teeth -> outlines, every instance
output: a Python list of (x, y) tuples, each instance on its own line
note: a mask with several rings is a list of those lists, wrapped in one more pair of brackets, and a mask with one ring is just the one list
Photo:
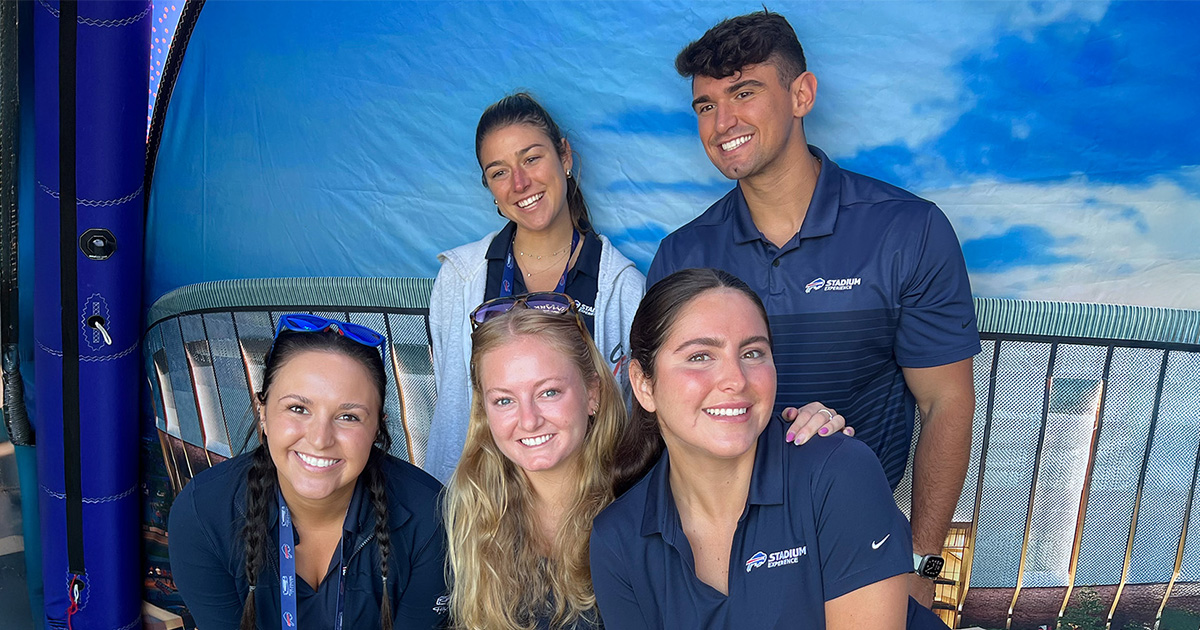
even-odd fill
[(542, 198), (544, 195), (544, 193), (539, 193), (517, 202), (517, 206), (523, 209), (531, 205)]
[(741, 415), (747, 412), (747, 408), (722, 408), (720, 409), (705, 409), (704, 411), (710, 415), (716, 416), (731, 417)]
[(721, 149), (725, 151), (731, 151), (748, 141), (753, 135), (745, 135), (724, 143), (720, 145)]
[(325, 468), (331, 466), (340, 461), (339, 459), (329, 459), (313, 457), (302, 453), (297, 452), (297, 454), (302, 461), (311, 466), (321, 468)]
[(552, 436), (552, 434), (547, 434), (537, 437), (520, 439), (519, 441), (523, 444), (529, 447), (534, 447), (546, 443)]

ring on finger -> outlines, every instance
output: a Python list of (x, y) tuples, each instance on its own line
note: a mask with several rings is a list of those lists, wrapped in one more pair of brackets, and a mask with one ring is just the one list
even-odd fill
[(822, 408), (816, 413), (823, 413), (831, 420), (833, 419), (834, 415), (830, 410), (826, 408)]

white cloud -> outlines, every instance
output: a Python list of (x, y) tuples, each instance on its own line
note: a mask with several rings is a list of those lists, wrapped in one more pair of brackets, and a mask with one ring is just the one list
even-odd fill
[(1196, 177), (1198, 169), (1190, 168), (1168, 176), (1159, 176), (1142, 185), (1114, 185), (1091, 182), (1083, 177), (1053, 184), (1011, 183), (983, 180), (952, 189), (922, 191), (922, 195), (938, 203), (950, 218), (961, 241), (998, 236), (1018, 225), (1032, 225), (1047, 231), (1055, 240), (1050, 256), (1072, 262), (1018, 266), (1001, 271), (971, 270), (972, 284), (976, 295), (1038, 299), (1089, 301), (1200, 309), (1200, 261), (1195, 255), (1197, 238), (1200, 234), (1200, 198), (1193, 188), (1180, 183)]

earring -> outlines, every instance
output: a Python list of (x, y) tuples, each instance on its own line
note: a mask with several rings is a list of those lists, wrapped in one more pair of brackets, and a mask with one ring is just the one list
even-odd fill
[(571, 169), (568, 169), (566, 172), (566, 177), (569, 179), (573, 178), (572, 177), (572, 173)]

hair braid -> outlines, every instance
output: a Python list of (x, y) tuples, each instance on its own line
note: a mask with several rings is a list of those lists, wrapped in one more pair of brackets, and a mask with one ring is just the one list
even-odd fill
[(245, 554), (245, 573), (250, 589), (244, 604), (239, 630), (254, 630), (256, 625), (255, 589), (265, 554), (267, 531), (267, 517), (268, 507), (273, 497), (277, 481), (275, 468), (264, 442), (256, 448), (253, 454), (253, 462), (247, 474), (246, 507), (246, 522), (242, 531)]
[(375, 522), (374, 533), (380, 556), (380, 573), (382, 577), (383, 587), (381, 606), (381, 630), (392, 630), (392, 616), (388, 583), (391, 548), (387, 492), (383, 469), (385, 456), (381, 450), (373, 449), (368, 464), (368, 488), (375, 513)]

